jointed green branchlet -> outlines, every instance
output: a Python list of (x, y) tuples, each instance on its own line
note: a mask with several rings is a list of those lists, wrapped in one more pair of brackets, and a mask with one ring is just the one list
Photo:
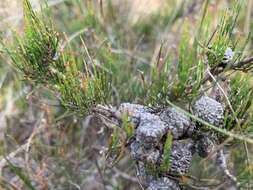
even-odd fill
[(207, 53), (209, 64), (212, 67), (221, 63), (222, 63), (226, 50), (229, 47), (235, 48), (236, 44), (234, 39), (233, 32), (237, 22), (239, 13), (240, 13), (242, 1), (237, 1), (239, 2), (234, 3), (232, 10), (227, 10), (222, 13), (221, 18), (216, 29), (216, 30), (207, 45), (208, 45), (209, 50)]
[(64, 106), (70, 110), (78, 112), (82, 114), (88, 111), (92, 106), (98, 102), (100, 103), (104, 103), (107, 95), (109, 82), (105, 72), (98, 72), (95, 65), (92, 66), (92, 71), (85, 62), (83, 70), (87, 71), (83, 74), (79, 70), (77, 61), (73, 58), (70, 51), (63, 50), (60, 44), (60, 36), (46, 21), (41, 19), (33, 10), (28, 0), (23, 1), (25, 24), (25, 29), (23, 37), (17, 34), (15, 36), (14, 43), (7, 51), (12, 59), (13, 62), (16, 66), (24, 75), (25, 79), (29, 80), (37, 84), (41, 84), (46, 86), (50, 89), (59, 94), (59, 98)]

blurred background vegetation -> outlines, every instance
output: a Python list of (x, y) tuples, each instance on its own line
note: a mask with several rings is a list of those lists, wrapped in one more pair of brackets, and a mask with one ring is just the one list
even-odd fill
[[(141, 189), (135, 174), (134, 165), (127, 155), (111, 166), (106, 158), (107, 149), (112, 129), (104, 128), (97, 118), (89, 116), (89, 108), (99, 102), (117, 106), (122, 102), (133, 102), (149, 105), (166, 105), (167, 99), (179, 102), (183, 102), (191, 100), (199, 94), (204, 67), (203, 54), (206, 53), (211, 39), (212, 51), (208, 56), (210, 66), (214, 65), (222, 60), (226, 48), (231, 47), (235, 52), (237, 61), (253, 54), (253, 38), (250, 32), (253, 30), (253, 5), (252, 0), (240, 1), (240, 10), (232, 0), (116, 0), (49, 0), (47, 9), (42, 0), (31, 0), (32, 8), (40, 13), (42, 5), (44, 14), (42, 18), (48, 25), (52, 24), (53, 31), (49, 30), (54, 40), (61, 44), (62, 51), (66, 49), (67, 53), (59, 56), (59, 62), (75, 63), (76, 70), (67, 71), (61, 80), (64, 81), (62, 86), (57, 82), (61, 75), (57, 73), (57, 80), (47, 75), (46, 65), (36, 65), (37, 72), (23, 76), (11, 63), (10, 57), (6, 55), (3, 43), (0, 48), (0, 187), (4, 189), (109, 189)], [(5, 44), (12, 46), (18, 37), (24, 34), (25, 21), (23, 16), (22, 1), (16, 0), (0, 0), (0, 34)], [(185, 189), (200, 189), (202, 185), (208, 189), (233, 189), (221, 180), (220, 174), (208, 159), (200, 161), (200, 157), (195, 157), (189, 175), (182, 179), (188, 185)], [(249, 144), (247, 154), (240, 143), (227, 144), (229, 168), (243, 184), (242, 188), (253, 189), (252, 183), (253, 175), (253, 147)], [(226, 72), (226, 76), (234, 76), (231, 100), (235, 110), (242, 110), (243, 101), (236, 92), (241, 88), (249, 90), (240, 91), (242, 98), (251, 92), (251, 74), (238, 71), (234, 73)], [(97, 69), (104, 74), (94, 80), (90, 80), (82, 73), (87, 73), (91, 68), (95, 74)], [(250, 118), (244, 131), (251, 138), (253, 134), (252, 120)], [(34, 42), (29, 40), (22, 42), (24, 48), (32, 44), (35, 48), (38, 41)], [(16, 66), (25, 72), (25, 68), (18, 64), (24, 57), (13, 57), (17, 62)], [(90, 94), (83, 93), (76, 85), (80, 81), (85, 88)], [(52, 93), (52, 89), (61, 92), (58, 94)], [(29, 59), (37, 63), (37, 57)], [(59, 42), (53, 36), (59, 36)], [(65, 84), (69, 84), (71, 88), (66, 88)], [(9, 162), (3, 159), (7, 155)], [(29, 54), (36, 54), (35, 50)], [(53, 65), (50, 71), (54, 72)], [(40, 39), (44, 41), (43, 34)], [(239, 98), (232, 99), (235, 95)], [(35, 24), (32, 29), (36, 29)], [(253, 97), (249, 96), (247, 100)]]

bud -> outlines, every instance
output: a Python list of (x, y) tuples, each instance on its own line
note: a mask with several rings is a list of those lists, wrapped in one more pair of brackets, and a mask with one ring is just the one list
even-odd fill
[(224, 55), (222, 62), (224, 64), (226, 64), (233, 59), (234, 54), (233, 50), (229, 47), (228, 47), (225, 52)]

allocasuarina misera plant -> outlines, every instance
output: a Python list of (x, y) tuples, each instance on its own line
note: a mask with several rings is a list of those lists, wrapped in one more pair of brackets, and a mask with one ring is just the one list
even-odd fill
[[(244, 57), (244, 52), (247, 42), (251, 38), (250, 33), (242, 46), (237, 44), (233, 33), (242, 5), (242, 1), (235, 2), (231, 10), (225, 10), (214, 32), (203, 35), (205, 27), (205, 13), (201, 19), (199, 26), (193, 39), (186, 31), (184, 33), (179, 46), (178, 56), (175, 73), (171, 73), (171, 64), (169, 59), (164, 65), (151, 65), (148, 79), (142, 87), (144, 94), (141, 98), (146, 99), (141, 104), (129, 103), (121, 103), (117, 105), (110, 106), (115, 75), (120, 76), (122, 71), (118, 69), (116, 74), (109, 70), (119, 64), (113, 61), (104, 68), (98, 67), (85, 46), (84, 47), (88, 61), (80, 64), (80, 60), (63, 47), (60, 34), (54, 31), (51, 21), (47, 23), (42, 13), (41, 17), (33, 11), (28, 0), (23, 0), (25, 23), (25, 31), (23, 36), (15, 35), (13, 46), (6, 46), (6, 50), (16, 68), (22, 73), (25, 79), (37, 85), (44, 85), (56, 94), (62, 104), (66, 109), (79, 115), (84, 116), (89, 113), (105, 118), (113, 123), (114, 131), (108, 151), (108, 156), (112, 165), (118, 158), (120, 148), (118, 144), (127, 148), (136, 166), (137, 175), (142, 186), (150, 190), (167, 189), (185, 189), (183, 177), (187, 176), (194, 154), (206, 159), (211, 156), (219, 170), (224, 173), (224, 178), (238, 187), (244, 187), (242, 183), (229, 171), (224, 153), (221, 144), (234, 140), (238, 143), (242, 142), (246, 149), (248, 143), (253, 143), (253, 139), (248, 136), (252, 131), (252, 106), (253, 90), (249, 80), (252, 69), (253, 56)], [(124, 139), (118, 138), (119, 132), (125, 134)], [(227, 73), (233, 71), (233, 75), (227, 76)]]

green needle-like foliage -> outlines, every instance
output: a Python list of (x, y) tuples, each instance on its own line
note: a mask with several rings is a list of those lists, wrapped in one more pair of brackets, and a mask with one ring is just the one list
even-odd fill
[[(45, 21), (45, 14), (40, 19), (39, 15), (34, 12), (28, 0), (23, 0), (24, 15), (25, 21), (25, 30), (23, 36), (15, 35), (15, 41), (13, 46), (7, 49), (7, 51), (12, 59), (13, 62), (16, 66), (24, 75), (25, 79), (29, 80), (37, 84), (44, 85), (58, 94), (62, 104), (68, 109), (82, 114), (85, 113), (97, 102), (101, 103), (105, 102), (108, 90), (109, 83), (108, 78), (103, 71), (99, 72), (91, 60), (90, 66), (86, 62), (81, 65), (71, 54), (71, 51), (66, 51), (61, 47), (59, 34), (55, 32), (51, 24)], [(80, 72), (85, 69), (84, 73)]]
[(199, 90), (201, 84), (201, 80), (203, 76), (204, 65), (202, 60), (200, 60), (196, 59), (197, 51), (197, 50), (193, 48), (193, 44), (188, 43), (191, 41), (189, 33), (185, 32), (182, 37), (179, 47), (179, 55), (177, 67), (177, 74), (178, 82), (174, 85), (173, 89), (174, 93), (173, 91), (175, 97), (182, 97), (186, 95), (190, 96), (191, 97), (197, 94)]
[(152, 79), (149, 90), (148, 89), (149, 94), (148, 95), (151, 103), (154, 104), (163, 104), (168, 96), (169, 88), (169, 83), (168, 79), (169, 73), (169, 62), (167, 61), (160, 69), (158, 66), (153, 68), (152, 71), (151, 75)]
[(50, 83), (54, 84), (57, 79), (56, 75), (52, 74), (55, 69), (60, 72), (64, 71), (62, 56), (59, 56), (59, 40), (55, 31), (51, 27), (47, 27), (44, 22), (39, 19), (33, 11), (28, 1), (23, 1), (24, 13), (25, 23), (25, 27), (24, 36), (15, 35), (15, 42), (12, 48), (9, 53), (13, 61), (17, 68), (23, 72), (26, 78), (36, 82), (37, 83)]
[(152, 80), (150, 90), (150, 96), (152, 100), (151, 102), (155, 104), (166, 104), (166, 100), (173, 100), (173, 101), (182, 99), (187, 100), (194, 98), (198, 94), (201, 85), (201, 81), (203, 76), (204, 66), (203, 60), (195, 58), (198, 53), (198, 49), (194, 49), (194, 45), (191, 42), (191, 37), (189, 33), (186, 29), (182, 35), (181, 40), (179, 45), (179, 49), (175, 71), (174, 73), (172, 70), (173, 61), (169, 56), (164, 65), (158, 65), (152, 69)]
[(212, 68), (213, 66), (221, 63), (223, 59), (224, 55), (225, 52), (228, 47), (235, 48), (236, 44), (235, 43), (235, 39), (233, 39), (233, 32), (236, 25), (241, 8), (242, 4), (242, 1), (239, 1), (233, 4), (232, 10), (227, 10), (222, 13), (220, 17), (220, 20), (213, 37), (209, 43), (208, 45), (209, 50), (207, 54), (209, 63), (209, 64)]
[(229, 98), (234, 111), (235, 111), (235, 115), (231, 114), (234, 116), (228, 120), (227, 121), (227, 125), (228, 127), (236, 121), (240, 123), (235, 126), (240, 127), (240, 131), (246, 132), (252, 128), (252, 116), (251, 118), (252, 106), (253, 89), (252, 85), (247, 81), (251, 81), (251, 77), (247, 74), (237, 73), (234, 77), (231, 82), (231, 92)]
[[(231, 9), (221, 10), (217, 6), (217, 10), (213, 10), (215, 6), (209, 4), (213, 1), (207, 0), (203, 3), (204, 13), (197, 23), (195, 18), (199, 16), (195, 1), (181, 1), (167, 0), (160, 11), (140, 19), (133, 23), (129, 22), (127, 6), (114, 5), (114, 1), (71, 1), (64, 1), (64, 10), (69, 14), (61, 14), (61, 22), (53, 25), (43, 9), (41, 14), (34, 12), (28, 0), (23, 0), (25, 26), (23, 35), (14, 33), (14, 43), (10, 45), (2, 42), (1, 52), (5, 49), (15, 66), (26, 80), (37, 86), (42, 86), (47, 88), (57, 96), (63, 106), (69, 111), (62, 116), (57, 121), (72, 113), (82, 116), (86, 114), (97, 104), (108, 104), (116, 106), (125, 101), (151, 106), (155, 114), (162, 107), (170, 106), (190, 117), (192, 121), (205, 126), (209, 130), (224, 137), (231, 137), (241, 142), (252, 143), (253, 125), (252, 102), (253, 97), (252, 78), (252, 64), (237, 65), (245, 55), (253, 54), (246, 51), (252, 47), (252, 35), (241, 35), (238, 21), (245, 16), (242, 10), (242, 0), (234, 1)], [(135, 140), (135, 127), (126, 113), (120, 116), (119, 127), (117, 122), (110, 128), (111, 136), (106, 157), (110, 166), (117, 164), (121, 159), (132, 140)], [(226, 112), (224, 126), (220, 127), (212, 125), (206, 121), (192, 114), (192, 104), (203, 94), (211, 96), (218, 84), (229, 89), (224, 89), (225, 95), (217, 91), (220, 103), (224, 104)], [(171, 163), (170, 159), (172, 144), (175, 139), (169, 133), (162, 138), (163, 147), (161, 151), (165, 155), (159, 164), (144, 163), (149, 173), (157, 177), (169, 170)], [(248, 166), (240, 166), (237, 175), (241, 181), (250, 181), (250, 174)], [(233, 49), (234, 57), (226, 63), (228, 65), (221, 65), (227, 48)], [(214, 15), (221, 12), (217, 26), (212, 25), (215, 21)], [(245, 156), (237, 155), (236, 158), (244, 165)], [(58, 26), (60, 31), (66, 31), (66, 35), (55, 31)], [(26, 178), (16, 172), (21, 179), (26, 183)], [(158, 54), (155, 48), (161, 46)], [(228, 86), (221, 84), (231, 81)], [(78, 172), (78, 177), (83, 177)], [(102, 118), (106, 122), (108, 118)]]

